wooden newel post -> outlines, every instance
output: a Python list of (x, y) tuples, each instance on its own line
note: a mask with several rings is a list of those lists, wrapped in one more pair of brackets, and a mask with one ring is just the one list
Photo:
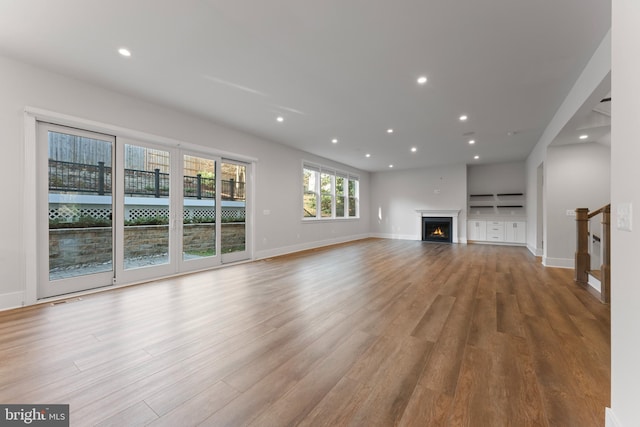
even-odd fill
[(588, 209), (586, 208), (578, 208), (576, 211), (576, 223), (577, 229), (576, 236), (577, 240), (575, 258), (575, 281), (583, 285), (588, 285), (588, 271), (590, 268), (590, 255), (588, 251), (589, 226)]
[(601, 273), (602, 277), (601, 286), (601, 299), (605, 304), (610, 302), (610, 247), (610, 205), (607, 205), (603, 211), (602, 226), (602, 258)]

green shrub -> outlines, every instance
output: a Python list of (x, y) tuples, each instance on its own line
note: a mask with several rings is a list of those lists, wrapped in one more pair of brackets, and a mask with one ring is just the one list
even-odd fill
[(58, 219), (49, 220), (49, 228), (52, 229), (75, 228), (82, 228), (105, 227), (111, 227), (111, 220), (107, 219), (97, 218), (90, 216), (81, 216), (76, 219), (71, 221), (67, 221)]
[(125, 220), (125, 226), (133, 226), (154, 225), (168, 225), (169, 221), (168, 217), (162, 216), (153, 216), (151, 217), (143, 217), (132, 220)]
[(215, 218), (210, 216), (203, 216), (205, 217), (186, 218), (183, 220), (184, 224), (202, 224), (215, 223)]

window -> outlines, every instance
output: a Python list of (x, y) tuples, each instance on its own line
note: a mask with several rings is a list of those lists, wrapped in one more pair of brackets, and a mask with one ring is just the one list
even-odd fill
[(321, 218), (329, 218), (333, 217), (334, 211), (334, 202), (333, 204), (334, 196), (334, 175), (326, 172), (322, 172), (320, 176), (321, 176)]
[(303, 204), (303, 218), (313, 218), (317, 217), (317, 209), (319, 197), (319, 193), (317, 189), (319, 181), (318, 179), (319, 171), (313, 168), (305, 166), (303, 170), (303, 185), (304, 189)]
[(348, 187), (348, 217), (359, 217), (359, 182), (356, 180), (349, 180)]
[(345, 184), (348, 179), (344, 176), (336, 176), (335, 192), (336, 202), (336, 217), (345, 217), (345, 207), (347, 204), (345, 201), (346, 192), (345, 194)]
[(305, 163), (303, 167), (303, 219), (307, 220), (318, 219), (330, 219), (355, 218), (359, 217), (358, 177), (317, 165)]

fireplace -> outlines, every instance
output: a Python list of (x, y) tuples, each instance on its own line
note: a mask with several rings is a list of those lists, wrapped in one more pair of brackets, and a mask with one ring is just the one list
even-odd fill
[(422, 241), (437, 242), (443, 242), (452, 243), (453, 227), (452, 217), (422, 217)]

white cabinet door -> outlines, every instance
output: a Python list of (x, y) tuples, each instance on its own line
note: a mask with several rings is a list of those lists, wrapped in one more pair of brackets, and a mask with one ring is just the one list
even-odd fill
[(526, 243), (526, 222), (520, 221), (508, 221), (505, 226), (505, 239), (507, 242), (518, 243)]
[(468, 233), (467, 240), (473, 240), (482, 241), (486, 240), (486, 221), (476, 220), (468, 220)]

